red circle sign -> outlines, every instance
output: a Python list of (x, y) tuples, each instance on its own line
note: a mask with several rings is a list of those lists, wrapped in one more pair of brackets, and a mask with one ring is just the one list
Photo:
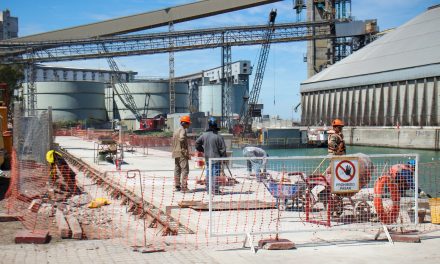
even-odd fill
[[(336, 165), (335, 173), (338, 180), (345, 183), (348, 182), (350, 182), (354, 177), (356, 173), (356, 169), (354, 165), (351, 161), (347, 160), (343, 160)], [(345, 175), (339, 175), (339, 171), (342, 170)], [(344, 178), (340, 176), (348, 176), (348, 178)]]

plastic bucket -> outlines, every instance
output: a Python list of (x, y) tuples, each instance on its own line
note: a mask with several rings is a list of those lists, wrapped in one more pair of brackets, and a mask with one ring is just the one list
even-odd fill
[(440, 224), (440, 198), (431, 198), (429, 199), (429, 203), (431, 214), (431, 223), (436, 224)]

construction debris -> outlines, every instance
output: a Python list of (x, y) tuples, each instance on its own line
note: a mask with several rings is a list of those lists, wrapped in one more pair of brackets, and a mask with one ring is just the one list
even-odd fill
[(85, 193), (84, 194), (76, 195), (70, 198), (69, 201), (69, 205), (73, 207), (80, 207), (89, 203), (92, 199), (89, 194)]
[(47, 203), (42, 203), (38, 211), (38, 214), (41, 215), (48, 217), (50, 217), (54, 216), (55, 210), (55, 208), (53, 204)]
[(29, 206), (28, 209), (29, 210), (36, 213), (39, 209), (42, 203), (42, 200), (40, 199), (34, 199)]

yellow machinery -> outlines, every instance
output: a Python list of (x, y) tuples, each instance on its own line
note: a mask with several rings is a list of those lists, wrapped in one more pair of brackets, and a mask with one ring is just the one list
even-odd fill
[(5, 148), (5, 144), (3, 134), (7, 128), (7, 107), (2, 106), (0, 107), (1, 125), (1, 131), (2, 133), (0, 137), (0, 164), (1, 166), (4, 162), (5, 156), (7, 151)]

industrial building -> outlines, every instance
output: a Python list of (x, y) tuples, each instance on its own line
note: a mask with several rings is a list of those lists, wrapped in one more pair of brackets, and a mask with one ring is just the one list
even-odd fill
[(307, 73), (309, 78), (326, 68), (345, 58), (355, 51), (363, 47), (372, 41), (375, 35), (378, 31), (377, 21), (373, 19), (362, 21), (352, 19), (351, 0), (331, 0), (333, 1), (321, 0), (308, 1), (302, 0), (295, 0), (294, 8), (299, 15), (302, 9), (306, 9), (307, 13), (307, 21), (318, 22), (337, 20), (334, 28), (330, 29), (338, 38), (331, 38), (315, 39), (307, 42), (307, 55), (304, 59), (307, 64)]
[(18, 18), (16, 17), (12, 17), (9, 10), (5, 10), (0, 13), (0, 40), (4, 40), (18, 37)]
[(350, 126), (438, 126), (440, 122), (439, 117), (439, 110), (440, 46), (440, 8), (437, 4), (423, 13), (351, 55), (301, 83), (302, 124), (308, 126), (322, 124), (330, 125), (332, 119), (337, 118), (343, 119)]

